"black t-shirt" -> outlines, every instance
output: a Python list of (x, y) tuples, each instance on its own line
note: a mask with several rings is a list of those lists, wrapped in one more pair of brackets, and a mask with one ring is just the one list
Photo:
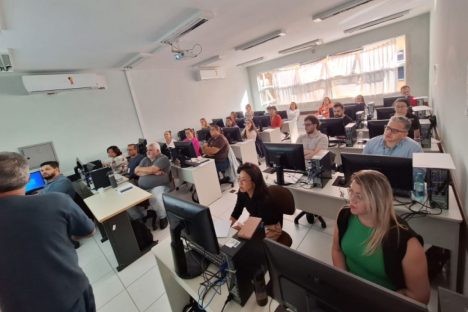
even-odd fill
[(88, 279), (78, 264), (78, 257), (69, 236), (86, 236), (94, 230), (94, 224), (74, 202), (67, 194), (52, 193), (28, 196), (9, 196), (0, 198), (0, 308), (3, 312), (23, 312), (34, 311), (61, 312), (69, 310), (89, 285)]
[(346, 126), (348, 124), (353, 122), (353, 120), (348, 115), (344, 115), (343, 118), (343, 125)]
[(237, 220), (241, 215), (245, 207), (251, 216), (261, 218), (264, 224), (267, 225), (276, 224), (281, 221), (282, 213), (278, 210), (276, 212), (271, 201), (271, 197), (267, 195), (263, 198), (256, 198), (255, 195), (251, 198), (245, 193), (239, 191), (236, 204), (231, 216)]

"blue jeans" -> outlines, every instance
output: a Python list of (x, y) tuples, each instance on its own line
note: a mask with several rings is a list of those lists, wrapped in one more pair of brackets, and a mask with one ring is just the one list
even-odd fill
[(230, 163), (228, 158), (227, 158), (223, 161), (216, 161), (215, 159), (215, 164), (217, 172), (222, 172), (226, 171), (229, 167)]

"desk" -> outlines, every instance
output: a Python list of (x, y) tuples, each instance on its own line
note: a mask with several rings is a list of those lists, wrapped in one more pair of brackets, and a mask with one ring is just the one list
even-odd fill
[[(415, 217), (409, 220), (409, 224), (418, 234), (422, 235), (426, 243), (450, 250), (451, 255), (450, 260), (450, 289), (455, 290), (457, 281), (460, 235), (460, 231), (463, 220), (452, 187), (450, 187), (449, 196), (449, 210), (443, 210), (440, 215), (434, 215), (423, 217)], [(327, 182), (324, 188), (318, 188), (306, 189), (298, 185), (285, 186), (292, 191), (295, 202), (296, 209), (315, 214), (335, 220), (340, 209), (346, 203), (347, 197), (347, 192), (345, 188), (334, 186), (332, 184), (338, 174), (334, 174), (332, 179)], [(277, 175), (263, 173), (266, 180), (267, 184), (273, 184)], [(400, 206), (394, 206), (398, 214), (409, 212), (407, 208)], [(403, 199), (404, 202), (409, 199)]]
[(280, 128), (267, 128), (269, 129), (265, 129), (261, 132), (259, 132), (259, 134), (261, 138), (264, 143), (281, 143), (282, 138), (283, 136), (280, 130)]
[(210, 159), (206, 162), (202, 163), (196, 167), (182, 167), (173, 164), (171, 168), (174, 178), (178, 178), (179, 180), (194, 184), (198, 197), (200, 205), (208, 206), (222, 196), (218, 175), (216, 169), (214, 159)]
[(289, 133), (290, 137), (291, 143), (295, 143), (299, 135), (298, 133), (297, 120), (283, 120), (283, 122), (281, 128), (281, 132), (285, 133)]
[[(172, 311), (182, 311), (183, 307), (188, 303), (190, 297), (198, 300), (198, 287), (203, 280), (202, 276), (187, 280), (179, 278), (174, 270), (174, 266), (170, 244), (170, 238), (166, 238), (151, 250), (155, 257)], [(233, 301), (229, 302), (224, 310), (225, 312), (242, 311), (269, 311), (268, 304), (263, 307), (256, 305), (255, 294), (252, 294), (243, 308), (237, 303)], [(220, 312), (228, 294), (227, 288), (224, 284), (221, 288), (221, 295), (215, 295), (211, 303), (205, 311), (212, 312)], [(277, 302), (271, 303), (271, 312), (277, 307)], [(217, 268), (211, 264), (209, 268), (212, 271), (217, 271)], [(213, 291), (209, 291), (207, 298), (213, 294)]]
[(240, 159), (243, 163), (248, 162), (255, 164), (258, 164), (258, 160), (255, 143), (255, 140), (245, 140), (247, 141), (240, 142), (233, 144), (230, 145), (236, 157)]
[(120, 271), (137, 259), (143, 254), (147, 252), (153, 245), (142, 251), (140, 250), (128, 215), (126, 211), (130, 208), (150, 198), (151, 194), (136, 186), (134, 186), (129, 183), (125, 183), (118, 188), (124, 188), (127, 186), (132, 186), (132, 189), (121, 193), (115, 189), (109, 188), (102, 193), (98, 193), (85, 199), (83, 199), (99, 223), (102, 223), (112, 247), (118, 263), (117, 271)]

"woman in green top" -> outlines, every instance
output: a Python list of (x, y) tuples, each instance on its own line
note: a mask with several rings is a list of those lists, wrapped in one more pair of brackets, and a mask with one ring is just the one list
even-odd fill
[(349, 206), (342, 209), (338, 216), (334, 234), (332, 253), (333, 265), (389, 289), (395, 290), (404, 295), (423, 303), (428, 303), (430, 295), (430, 289), (427, 266), (427, 262), (422, 244), (422, 238), (412, 231), (406, 223), (396, 215), (393, 206), (392, 190), (388, 181), (384, 175), (376, 171), (370, 170), (363, 170), (353, 175), (349, 191)]

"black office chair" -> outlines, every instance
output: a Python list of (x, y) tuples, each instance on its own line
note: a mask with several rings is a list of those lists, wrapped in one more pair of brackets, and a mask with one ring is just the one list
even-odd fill
[[(293, 215), (295, 211), (295, 205), (294, 198), (290, 190), (281, 186), (277, 185), (272, 185), (268, 187), (268, 188), (273, 199), (273, 205), (272, 209), (279, 210), (282, 214)], [(292, 239), (290, 235), (286, 231), (282, 230), (281, 236), (276, 241), (288, 247), (292, 246)], [(283, 228), (283, 219), (282, 217), (280, 223)]]

